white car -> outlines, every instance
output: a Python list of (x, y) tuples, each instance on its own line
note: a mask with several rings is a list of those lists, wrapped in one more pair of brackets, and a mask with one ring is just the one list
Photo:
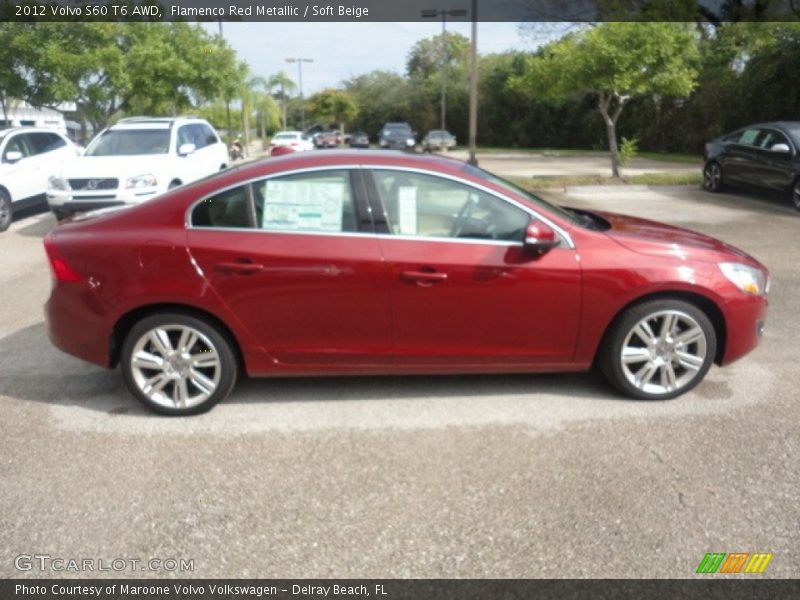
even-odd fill
[(48, 205), (59, 220), (78, 212), (114, 206), (138, 204), (175, 187), (188, 183), (223, 169), (228, 166), (228, 153), (225, 145), (206, 120), (185, 117), (167, 118), (136, 117), (123, 119), (116, 124), (104, 130), (93, 139), (82, 156), (66, 163), (61, 171), (50, 178), (47, 193)]
[(0, 231), (4, 231), (9, 227), (14, 212), (40, 202), (44, 204), (48, 178), (60, 170), (64, 162), (80, 154), (80, 150), (65, 136), (51, 129), (28, 127), (18, 127), (0, 130)]
[(295, 151), (309, 151), (315, 148), (313, 141), (301, 131), (283, 131), (275, 134), (270, 141), (270, 148), (271, 150), (277, 147), (289, 147)]

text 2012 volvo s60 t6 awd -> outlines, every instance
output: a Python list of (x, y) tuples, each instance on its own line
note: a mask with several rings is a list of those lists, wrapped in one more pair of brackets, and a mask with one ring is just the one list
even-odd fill
[(451, 159), (382, 152), (335, 151), (327, 154), (302, 153), (241, 166), (171, 192), (142, 206), (65, 221), (44, 239), (54, 284), (46, 308), (50, 338), (61, 349), (103, 367), (119, 366), (131, 392), (149, 408), (170, 415), (205, 411), (230, 393), (239, 374), (259, 376), (414, 373), (483, 373), (584, 371), (596, 364), (623, 395), (644, 399), (668, 399), (698, 385), (712, 364), (726, 365), (753, 349), (759, 340), (767, 307), (768, 269), (742, 251), (704, 235), (636, 218), (555, 207), (484, 171)]

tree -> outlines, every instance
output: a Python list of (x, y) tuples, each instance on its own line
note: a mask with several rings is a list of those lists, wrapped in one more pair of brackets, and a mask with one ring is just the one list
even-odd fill
[(285, 130), (287, 127), (287, 110), (289, 95), (298, 88), (286, 72), (282, 71), (271, 76), (267, 81), (267, 87), (272, 95), (281, 101), (282, 128)]
[(316, 119), (328, 124), (333, 123), (337, 123), (341, 132), (345, 131), (344, 127), (346, 122), (351, 123), (356, 117), (358, 110), (353, 98), (345, 91), (333, 89), (326, 89), (315, 94), (309, 99), (308, 106), (308, 110)]
[(374, 136), (387, 121), (407, 121), (416, 127), (416, 116), (410, 108), (411, 89), (407, 79), (398, 74), (387, 71), (377, 70), (354, 77), (344, 82), (345, 89), (354, 100), (359, 110), (355, 121), (354, 126)]
[(528, 59), (525, 74), (514, 78), (512, 84), (536, 99), (564, 100), (579, 94), (592, 94), (596, 99), (596, 106), (605, 126), (612, 165), (612, 175), (620, 177), (619, 150), (617, 140), (617, 122), (628, 101), (636, 97), (656, 95), (670, 97), (687, 97), (697, 84), (698, 35), (691, 25), (680, 23), (649, 22), (645, 23), (608, 22), (589, 29), (573, 33), (545, 47), (541, 53)]
[(468, 62), (470, 44), (469, 39), (456, 32), (450, 32), (445, 35), (446, 44), (443, 44), (442, 34), (420, 40), (412, 47), (407, 60), (407, 72), (410, 77), (419, 76), (423, 78), (427, 78), (440, 72), (444, 63), (445, 67), (455, 64)]

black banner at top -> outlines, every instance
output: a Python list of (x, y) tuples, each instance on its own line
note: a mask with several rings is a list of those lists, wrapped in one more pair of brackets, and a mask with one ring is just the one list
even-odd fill
[(221, 0), (0, 0), (0, 21), (179, 21), (348, 22), (410, 22), (446, 18), (451, 21), (518, 22), (680, 21), (706, 21), (712, 23), (740, 21), (800, 21), (800, 0)]

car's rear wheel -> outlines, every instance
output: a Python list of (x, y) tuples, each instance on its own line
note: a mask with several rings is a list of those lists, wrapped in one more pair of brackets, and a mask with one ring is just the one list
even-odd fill
[(635, 399), (660, 400), (674, 398), (688, 391), (700, 383), (710, 368), (716, 353), (716, 334), (713, 326), (706, 314), (694, 305), (680, 300), (665, 299), (646, 302), (629, 308), (614, 322), (606, 337), (599, 361), (601, 369), (611, 383), (624, 394)]
[(800, 211), (800, 176), (794, 183), (792, 190), (792, 202), (793, 206), (796, 210)]
[(11, 200), (8, 194), (4, 191), (0, 190), (0, 232), (6, 231), (9, 227), (12, 221), (12, 211)]
[(715, 161), (711, 161), (706, 164), (703, 173), (703, 186), (707, 191), (714, 192), (718, 192), (722, 190), (723, 186), (723, 174), (721, 166)]
[(160, 313), (144, 318), (133, 326), (122, 345), (121, 366), (124, 379), (131, 392), (146, 406), (155, 412), (171, 415), (190, 415), (207, 411), (230, 394), (238, 375), (238, 364), (231, 343), (225, 335), (207, 321), (188, 315), (177, 313)]

